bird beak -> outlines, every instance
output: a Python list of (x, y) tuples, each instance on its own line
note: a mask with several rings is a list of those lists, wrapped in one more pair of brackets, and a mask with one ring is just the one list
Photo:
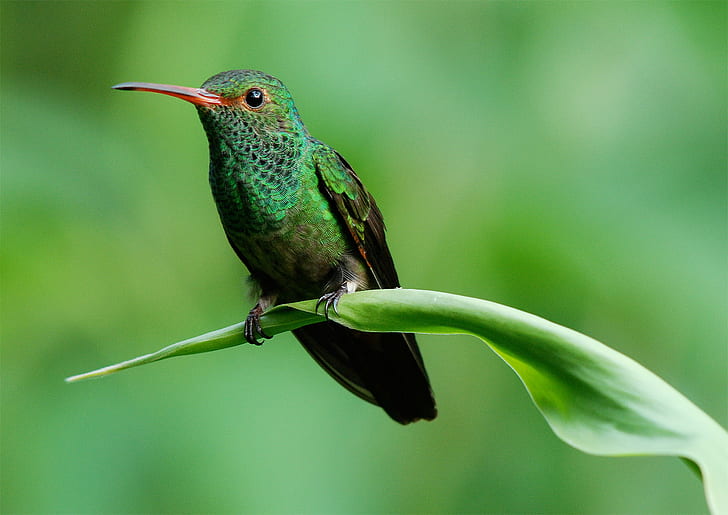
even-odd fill
[(223, 104), (223, 98), (219, 95), (200, 88), (191, 88), (171, 85), (137, 82), (127, 82), (112, 86), (112, 89), (139, 91), (146, 91), (164, 94), (179, 98), (197, 105), (209, 107)]

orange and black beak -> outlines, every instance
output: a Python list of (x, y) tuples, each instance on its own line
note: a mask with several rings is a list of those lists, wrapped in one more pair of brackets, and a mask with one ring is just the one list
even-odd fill
[(197, 105), (209, 107), (223, 104), (225, 100), (221, 96), (203, 89), (161, 84), (137, 82), (127, 82), (112, 86), (113, 89), (123, 90), (146, 91), (165, 94), (179, 98)]

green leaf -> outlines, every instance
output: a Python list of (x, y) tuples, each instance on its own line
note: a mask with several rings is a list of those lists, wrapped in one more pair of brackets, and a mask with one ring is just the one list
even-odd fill
[[(488, 301), (431, 291), (398, 289), (364, 291), (344, 296), (338, 306), (338, 314), (330, 312), (332, 320), (351, 328), (364, 331), (475, 335), (485, 341), (520, 377), (534, 402), (556, 435), (568, 444), (587, 453), (610, 456), (631, 455), (670, 455), (682, 457), (696, 464), (702, 475), (707, 502), (713, 513), (728, 513), (728, 434), (721, 426), (664, 381), (631, 359), (584, 335), (524, 312)], [(73, 381), (102, 375), (169, 357), (213, 350), (243, 343), (241, 323), (205, 335), (178, 343), (149, 355), (67, 379)], [(322, 320), (315, 310), (315, 300), (274, 307), (262, 316), (261, 323), (267, 333), (273, 335)]]

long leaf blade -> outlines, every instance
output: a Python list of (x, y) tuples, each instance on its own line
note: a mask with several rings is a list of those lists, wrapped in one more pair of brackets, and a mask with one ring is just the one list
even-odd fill
[[(677, 455), (697, 464), (702, 474), (707, 503), (713, 513), (728, 513), (728, 433), (710, 417), (660, 378), (631, 359), (587, 336), (522, 311), (483, 300), (432, 291), (396, 289), (392, 290), (372, 290), (346, 295), (338, 305), (338, 313), (330, 312), (331, 318), (345, 326), (364, 331), (474, 335), (486, 342), (519, 376), (534, 402), (554, 432), (567, 443), (587, 453), (612, 456), (627, 455)], [(157, 352), (95, 371), (71, 377), (66, 381), (74, 381), (98, 376), (171, 357), (219, 349), (243, 343), (241, 323), (172, 345)], [(316, 312), (316, 301), (305, 301), (272, 308), (260, 318), (265, 332), (272, 335), (323, 320)]]

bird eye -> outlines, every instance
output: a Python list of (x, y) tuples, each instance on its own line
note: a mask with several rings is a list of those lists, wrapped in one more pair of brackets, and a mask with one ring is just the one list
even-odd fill
[(260, 107), (264, 102), (264, 95), (263, 91), (257, 88), (251, 88), (246, 94), (244, 100), (247, 106), (254, 109)]

